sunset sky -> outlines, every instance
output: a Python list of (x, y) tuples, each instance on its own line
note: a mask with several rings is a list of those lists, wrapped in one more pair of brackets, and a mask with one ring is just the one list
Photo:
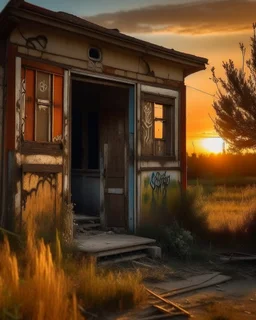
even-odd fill
[[(215, 91), (215, 86), (210, 79), (211, 75), (210, 68), (215, 65), (217, 76), (223, 76), (222, 62), (232, 58), (239, 67), (242, 63), (242, 58), (239, 48), (239, 42), (243, 42), (247, 49), (245, 57), (249, 58), (250, 48), (250, 38), (252, 34), (252, 23), (256, 21), (256, 1), (250, 0), (121, 0), (48, 0), (42, 1), (32, 0), (28, 2), (57, 11), (65, 11), (85, 18), (98, 24), (111, 28), (117, 28), (122, 32), (162, 46), (208, 58), (210, 63), (206, 70), (186, 78), (187, 92), (187, 151), (190, 153), (194, 151), (198, 153), (207, 151), (213, 144), (212, 151), (218, 150), (218, 142), (221, 150), (221, 141), (210, 139), (205, 141), (201, 139), (216, 136), (210, 116), (214, 118), (215, 114), (212, 107)], [(0, 11), (8, 1), (0, 0)], [(206, 92), (202, 94), (199, 90)]]

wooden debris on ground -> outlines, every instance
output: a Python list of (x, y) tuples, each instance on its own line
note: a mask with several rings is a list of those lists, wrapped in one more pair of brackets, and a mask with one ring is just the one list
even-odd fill
[[(217, 285), (228, 281), (232, 279), (230, 276), (226, 276), (219, 273), (215, 273), (211, 274), (208, 274), (199, 276), (195, 276), (187, 279), (187, 280), (176, 282), (177, 281), (172, 281), (165, 283), (154, 284), (154, 288), (164, 290), (164, 291), (161, 295), (162, 298), (172, 297), (180, 295), (194, 291)], [(183, 285), (186, 281), (189, 285)], [(177, 285), (180, 283), (182, 285)]]
[(162, 305), (157, 304), (153, 304), (153, 307), (164, 314), (160, 315), (154, 315), (144, 318), (140, 320), (161, 319), (175, 317), (178, 315), (183, 315), (189, 317), (192, 315), (186, 310), (177, 304), (169, 300), (164, 298), (158, 294), (147, 288), (146, 287), (146, 291), (154, 297), (161, 301)]
[(230, 262), (247, 261), (256, 261), (256, 255), (249, 254), (245, 253), (237, 252), (232, 252), (228, 253), (223, 253), (218, 255), (220, 260), (224, 262)]

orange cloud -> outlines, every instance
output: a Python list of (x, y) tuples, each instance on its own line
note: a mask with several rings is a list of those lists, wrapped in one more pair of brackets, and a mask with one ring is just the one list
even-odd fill
[(121, 11), (113, 13), (100, 14), (95, 16), (85, 17), (89, 21), (102, 25), (108, 28), (118, 28), (121, 32), (128, 33), (139, 33), (166, 32), (188, 34), (207, 34), (215, 32), (233, 32), (251, 30), (252, 24), (255, 20), (256, 2), (251, 0), (213, 0), (205, 1), (201, 0), (196, 2), (177, 4), (157, 5), (126, 11)]

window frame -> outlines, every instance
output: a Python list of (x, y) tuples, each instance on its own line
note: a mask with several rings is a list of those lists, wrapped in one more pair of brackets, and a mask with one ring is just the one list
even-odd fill
[[(21, 62), (22, 72), (22, 81), (25, 81), (25, 93), (24, 110), (22, 110), (23, 117), (22, 122), (22, 129), (23, 143), (30, 145), (42, 144), (55, 145), (57, 144), (62, 145), (62, 141), (64, 132), (63, 124), (64, 92), (64, 69), (53, 65), (50, 65), (35, 61), (22, 58), (22, 64)], [(51, 88), (49, 104), (48, 119), (49, 119), (48, 130), (48, 141), (37, 140), (37, 134), (36, 130), (37, 126), (37, 116), (38, 106), (40, 103), (40, 99), (38, 99), (37, 90), (37, 73), (39, 72), (44, 73), (49, 75), (49, 79)], [(34, 76), (33, 91), (34, 92), (33, 101), (34, 112), (33, 113), (34, 117), (33, 124), (33, 139), (26, 139), (25, 133), (26, 123), (26, 85), (27, 87), (26, 78), (26, 70), (32, 71)], [(55, 123), (55, 113), (59, 105), (61, 108), (61, 112), (62, 116), (58, 126), (56, 127), (57, 123)], [(62, 81), (61, 92), (61, 101), (55, 94), (55, 85), (59, 86), (60, 81)], [(55, 130), (62, 131), (61, 136), (55, 134)], [(56, 106), (56, 98), (58, 102)]]
[[(34, 124), (34, 141), (40, 143), (53, 143), (54, 117), (54, 103), (53, 99), (54, 93), (54, 74), (51, 73), (47, 71), (37, 70), (35, 70), (35, 89), (34, 116), (35, 121)], [(37, 130), (38, 124), (38, 113), (39, 105), (44, 105), (48, 107), (48, 132), (47, 137), (48, 135), (48, 139), (47, 141), (41, 140), (37, 140), (37, 136), (38, 134)], [(38, 98), (38, 90), (37, 92), (38, 84), (38, 72), (47, 74), (49, 78), (50, 93), (49, 102), (50, 103), (46, 104), (43, 100)], [(25, 76), (26, 74), (26, 67), (25, 69)], [(25, 120), (25, 124), (26, 126), (26, 122)]]
[[(152, 154), (143, 153), (142, 141), (143, 137), (142, 138), (143, 131), (141, 125), (141, 132), (140, 136), (141, 142), (141, 160), (159, 160), (163, 159), (170, 160), (176, 160), (177, 155), (176, 154), (175, 146), (176, 142), (175, 125), (176, 118), (175, 115), (176, 111), (175, 106), (175, 101), (176, 97), (162, 95), (146, 92), (141, 92), (141, 103), (140, 107), (141, 113), (141, 123), (142, 121), (142, 109), (145, 102), (153, 103), (153, 117), (152, 139), (153, 143), (152, 150)], [(163, 119), (163, 138), (155, 138), (155, 122)], [(164, 141), (165, 144), (164, 148), (165, 150), (163, 155), (157, 154), (156, 149), (156, 141)], [(163, 118), (159, 118), (155, 117), (155, 106), (154, 104), (158, 104), (163, 106)], [(166, 138), (169, 133), (170, 135), (169, 143), (170, 145), (170, 150), (171, 151), (167, 152), (168, 142), (167, 144), (168, 139)], [(170, 125), (170, 130), (167, 129)], [(169, 116), (167, 115), (169, 111)]]

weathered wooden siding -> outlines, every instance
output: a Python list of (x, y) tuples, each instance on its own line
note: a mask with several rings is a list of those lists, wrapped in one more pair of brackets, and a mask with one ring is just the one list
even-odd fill
[[(50, 154), (44, 155), (38, 151), (29, 155), (18, 152), (16, 156), (18, 165), (27, 164), (39, 164), (43, 165), (58, 164), (63, 165), (63, 185), (62, 194), (67, 203), (70, 199), (70, 120), (69, 109), (70, 103), (68, 95), (70, 88), (70, 72), (79, 72), (88, 75), (112, 76), (116, 80), (130, 80), (137, 85), (136, 95), (137, 99), (134, 107), (135, 113), (135, 133), (134, 139), (135, 153), (135, 182), (134, 189), (136, 193), (135, 197), (137, 213), (136, 222), (143, 224), (150, 212), (160, 214), (163, 202), (171, 197), (172, 190), (180, 186), (182, 166), (181, 161), (181, 149), (180, 134), (184, 127), (184, 121), (181, 123), (180, 106), (185, 104), (181, 97), (181, 90), (184, 79), (182, 67), (176, 64), (148, 56), (144, 57), (131, 51), (125, 50), (106, 43), (101, 43), (85, 37), (34, 25), (24, 25), (21, 30), (26, 38), (35, 37), (42, 34), (48, 39), (44, 48), (35, 42), (35, 48), (27, 47), (24, 39), (17, 30), (13, 31), (10, 39), (13, 44), (17, 45), (18, 54), (29, 59), (29, 57), (34, 58), (41, 63), (49, 62), (49, 68), (57, 68), (61, 66), (66, 69), (64, 78), (60, 77), (56, 80), (59, 84), (60, 92), (65, 93), (55, 98), (56, 103), (65, 105), (63, 109), (56, 109), (54, 116), (57, 120), (54, 131), (57, 136), (63, 127), (63, 154), (56, 156)], [(143, 158), (141, 154), (141, 126), (140, 95), (142, 91), (172, 97), (175, 101), (175, 158)], [(102, 52), (102, 61), (94, 63), (88, 59), (88, 49), (91, 46), (99, 47)], [(16, 214), (21, 206), (20, 200), (23, 190), (28, 191), (30, 187), (27, 182), (25, 188), (17, 183), (16, 194)], [(16, 149), (18, 150), (17, 138), (21, 137), (17, 125), (21, 116), (16, 113)], [(36, 202), (34, 197), (27, 207), (32, 212)], [(44, 194), (49, 187), (39, 190)], [(31, 137), (31, 133), (29, 129), (26, 136)], [(152, 186), (154, 180), (156, 184), (155, 190)], [(157, 198), (155, 208), (153, 205), (156, 198)], [(37, 172), (29, 172), (33, 176)], [(16, 93), (21, 89), (16, 87)], [(50, 199), (49, 209), (52, 205)], [(8, 117), (12, 118), (11, 112)], [(63, 102), (60, 97), (64, 97)], [(184, 180), (184, 174), (181, 179)], [(34, 62), (37, 67), (38, 63)]]
[[(15, 151), (9, 161), (8, 165), (12, 164), (16, 170), (16, 175), (12, 177), (13, 190), (11, 194), (14, 196), (15, 220), (15, 224), (16, 230), (19, 230), (30, 214), (39, 220), (39, 218), (59, 223), (59, 217), (62, 209), (63, 181), (63, 150), (61, 141), (63, 137), (63, 85), (64, 81), (62, 68), (57, 70), (61, 74), (52, 76), (54, 88), (52, 103), (54, 112), (52, 117), (53, 121), (52, 134), (53, 140), (57, 137), (59, 137), (56, 143), (41, 142), (35, 141), (35, 135), (34, 130), (35, 126), (35, 73), (34, 68), (45, 72), (54, 70), (49, 66), (41, 63), (37, 64), (16, 57), (15, 80)], [(39, 223), (44, 224), (43, 220)]]
[[(36, 50), (25, 46), (25, 41), (17, 30), (12, 33), (11, 38), (11, 42), (20, 45), (18, 49), (19, 53), (47, 60), (76, 68), (123, 77), (144, 82), (148, 82), (165, 85), (175, 85), (174, 81), (183, 81), (183, 71), (180, 66), (156, 58), (144, 57), (131, 51), (130, 52), (106, 43), (100, 43), (94, 40), (77, 35), (65, 33), (59, 30), (53, 30), (46, 27), (30, 26), (23, 26), (23, 34), (26, 38), (35, 37), (42, 33), (46, 37), (48, 41), (44, 50), (35, 42)], [(94, 63), (88, 59), (88, 50), (91, 45), (102, 49), (102, 61)]]
[[(171, 213), (172, 200), (177, 195), (177, 191), (180, 190), (181, 175), (180, 142), (180, 105), (181, 95), (180, 90), (171, 90), (153, 87), (154, 86), (139, 85), (138, 89), (140, 93), (138, 100), (138, 104), (140, 104), (143, 93), (149, 93), (157, 96), (170, 97), (174, 102), (174, 115), (175, 121), (174, 134), (175, 138), (174, 145), (174, 153), (173, 157), (157, 157), (151, 156), (143, 157), (142, 152), (142, 144), (145, 132), (142, 131), (142, 116), (141, 107), (137, 108), (137, 131), (137, 159), (138, 177), (137, 196), (138, 206), (137, 223), (138, 225), (142, 225), (156, 223), (161, 220), (160, 217)], [(152, 121), (150, 121), (151, 125), (153, 126)]]

